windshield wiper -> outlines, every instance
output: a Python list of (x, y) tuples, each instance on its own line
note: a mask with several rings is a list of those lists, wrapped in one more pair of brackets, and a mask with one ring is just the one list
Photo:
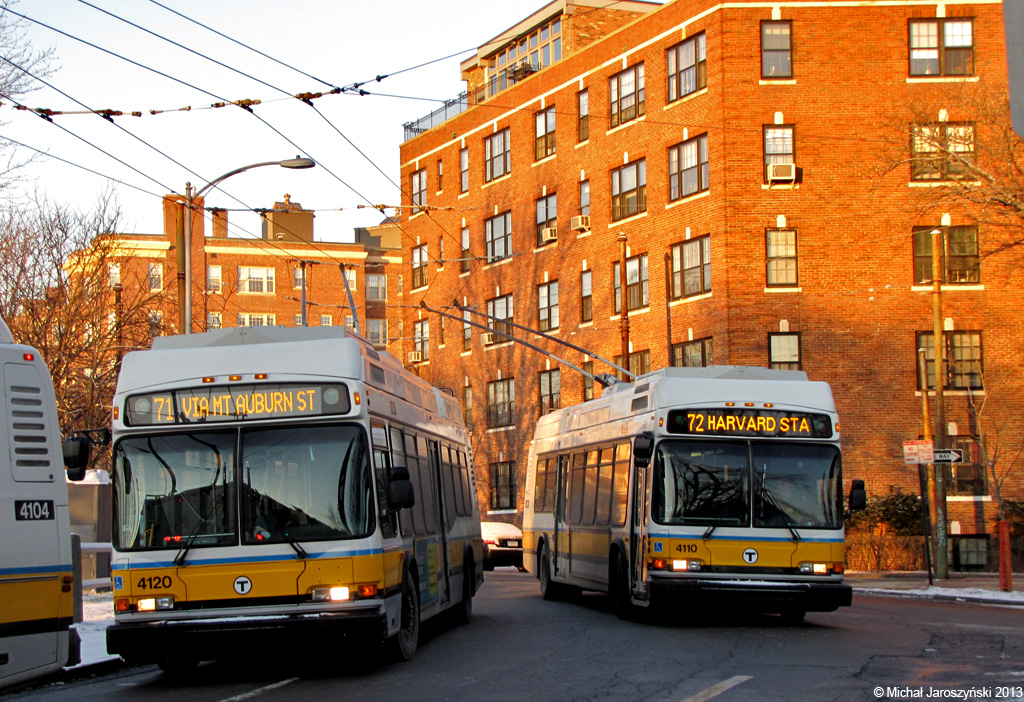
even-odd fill
[(767, 489), (765, 484), (766, 480), (767, 464), (763, 464), (762, 473), (760, 496), (762, 507), (762, 519), (764, 515), (763, 510), (763, 505), (767, 504), (775, 510), (784, 522), (787, 528), (793, 536), (793, 542), (799, 542), (802, 540), (799, 534), (795, 529), (793, 523), (774, 497)]
[(286, 531), (279, 529), (279, 533), (283, 536), (288, 543), (295, 551), (298, 558), (303, 559), (308, 557), (307, 553), (300, 544), (295, 541)]
[[(184, 565), (185, 559), (200, 531), (210, 522), (219, 504), (218, 500), (214, 498), (203, 515), (198, 515), (200, 519), (195, 526), (186, 541), (181, 547), (173, 560), (174, 565), (180, 567)], [(211, 448), (217, 460), (217, 467), (213, 479), (210, 484), (215, 493), (217, 482), (222, 470), (222, 456), (219, 448), (215, 445), (189, 435), (191, 439)], [(154, 454), (170, 473), (173, 480), (173, 472), (167, 464), (158, 456), (154, 449)], [(191, 503), (187, 499), (183, 501), (191, 507)]]

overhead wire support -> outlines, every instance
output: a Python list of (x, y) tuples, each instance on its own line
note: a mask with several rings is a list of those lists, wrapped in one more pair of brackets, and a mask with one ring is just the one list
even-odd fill
[[(553, 354), (525, 340), (477, 322), (429, 307), (422, 299), (418, 306), (427, 311), (483, 330), (490, 333), (497, 334), (512, 342), (520, 344), (575, 370), (584, 376), (593, 380), (603, 387), (608, 387), (612, 382), (608, 375), (593, 375), (572, 363)], [(496, 320), (520, 328), (524, 328), (504, 320)]]

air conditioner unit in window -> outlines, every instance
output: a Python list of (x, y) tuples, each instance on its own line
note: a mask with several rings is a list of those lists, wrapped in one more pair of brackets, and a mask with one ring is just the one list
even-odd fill
[(422, 352), (418, 351), (412, 351), (407, 354), (407, 359), (409, 363), (417, 363), (422, 361)]
[(579, 216), (575, 216), (571, 218), (571, 225), (570, 227), (572, 231), (581, 232), (590, 231), (590, 217), (587, 215), (583, 215)]
[(541, 234), (541, 238), (544, 243), (550, 242), (557, 241), (557, 228), (550, 227), (542, 229)]
[(494, 344), (494, 333), (489, 332), (481, 334), (481, 343), (485, 345), (490, 345)]
[(776, 182), (787, 182), (791, 183), (795, 181), (796, 175), (796, 165), (791, 163), (768, 164), (768, 179), (769, 183)]

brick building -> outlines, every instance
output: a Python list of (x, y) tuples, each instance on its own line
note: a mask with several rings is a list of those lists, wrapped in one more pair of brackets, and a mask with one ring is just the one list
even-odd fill
[[(482, 511), (512, 522), (522, 510), (527, 450), (536, 418), (548, 407), (578, 403), (596, 391), (581, 375), (520, 345), (427, 312), (420, 303), (461, 316), (452, 301), (553, 334), (605, 357), (620, 356), (620, 236), (625, 235), (630, 367), (638, 372), (670, 365), (729, 364), (797, 368), (831, 384), (843, 422), (845, 479), (862, 478), (875, 497), (896, 489), (918, 492), (916, 467), (904, 465), (902, 444), (922, 434), (922, 401), (916, 349), (933, 349), (932, 230), (939, 229), (942, 244), (941, 322), (948, 369), (942, 382), (949, 443), (964, 449), (969, 460), (952, 468), (948, 483), (950, 531), (971, 534), (989, 531), (996, 507), (977, 449), (979, 425), (1002, 446), (1000, 473), (1020, 462), (1024, 405), (1021, 255), (1007, 229), (982, 220), (954, 200), (926, 208), (927, 198), (959, 179), (958, 162), (982, 162), (988, 126), (967, 116), (957, 96), (966, 88), (1005, 91), (1006, 71), (1001, 6), (998, 2), (842, 2), (714, 3), (701, 0), (649, 3), (556, 0), (481, 47), (462, 67), (470, 96), (462, 112), (432, 128), (410, 133), (402, 148), (404, 289), (390, 315), (402, 341), (392, 347), (418, 374), (462, 399), (473, 436)], [(590, 357), (532, 338), (566, 360), (601, 374), (611, 369)], [(1003, 497), (1024, 498), (1019, 470), (1003, 484)], [(924, 143), (930, 134), (955, 145), (941, 153)], [(935, 388), (934, 354), (927, 351), (928, 387)], [(909, 115), (916, 105), (924, 115), (916, 125)]]
[[(228, 212), (212, 209), (212, 231), (207, 234), (205, 218), (197, 215), (193, 220), (192, 239), (193, 332), (223, 327), (268, 325), (301, 326), (304, 297), (307, 326), (355, 325), (342, 276), (344, 267), (356, 308), (361, 332), (382, 349), (388, 340), (386, 304), (397, 291), (388, 289), (388, 264), (400, 262), (399, 253), (391, 247), (396, 239), (391, 223), (356, 232), (356, 244), (323, 242), (314, 239), (314, 212), (303, 209), (287, 195), (264, 214), (261, 239), (228, 236)], [(177, 240), (184, 212), (183, 197), (164, 197), (164, 235), (118, 235), (112, 273), (126, 287), (140, 287), (153, 293), (149, 310), (152, 334), (179, 333), (179, 273), (185, 265), (179, 262)]]

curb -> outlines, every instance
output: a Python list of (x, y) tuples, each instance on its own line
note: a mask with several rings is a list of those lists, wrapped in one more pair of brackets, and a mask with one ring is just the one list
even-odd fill
[(1024, 607), (1024, 601), (1020, 601), (965, 595), (947, 594), (938, 594), (902, 591), (891, 589), (859, 588), (854, 588), (854, 593), (860, 593), (868, 595), (912, 599), (927, 599), (936, 601), (965, 603), (1004, 606), (1020, 608)]

